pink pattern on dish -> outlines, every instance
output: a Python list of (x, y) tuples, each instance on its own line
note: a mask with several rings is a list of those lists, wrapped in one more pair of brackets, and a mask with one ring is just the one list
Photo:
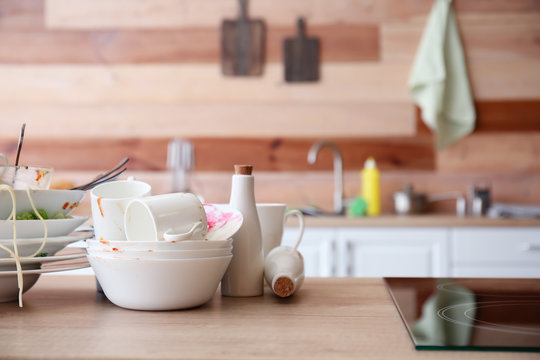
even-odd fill
[(234, 213), (230, 212), (224, 212), (216, 206), (212, 204), (203, 204), (206, 213), (208, 226), (208, 231), (214, 231), (219, 229), (226, 225), (230, 220), (237, 221), (242, 221), (241, 217)]

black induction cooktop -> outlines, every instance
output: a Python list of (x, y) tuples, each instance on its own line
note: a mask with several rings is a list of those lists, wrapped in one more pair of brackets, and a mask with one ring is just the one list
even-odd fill
[(540, 352), (540, 279), (484, 279), (432, 278), (385, 278), (386, 285), (417, 350), (471, 350)]

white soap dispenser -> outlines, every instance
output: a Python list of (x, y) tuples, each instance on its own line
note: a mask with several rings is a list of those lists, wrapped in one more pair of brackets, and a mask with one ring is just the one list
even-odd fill
[(222, 295), (240, 297), (259, 296), (263, 295), (263, 272), (264, 264), (261, 229), (256, 207), (254, 192), (254, 177), (252, 174), (252, 166), (248, 165), (235, 165), (235, 174), (233, 175), (230, 201), (230, 205), (234, 208), (238, 209), (243, 215), (243, 221), (242, 225), (238, 231), (233, 237), (233, 247), (232, 251), (233, 255), (231, 262), (225, 274), (222, 279), (221, 288)]

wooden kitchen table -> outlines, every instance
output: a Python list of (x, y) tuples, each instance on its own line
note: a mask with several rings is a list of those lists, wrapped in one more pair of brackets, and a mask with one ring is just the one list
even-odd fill
[(199, 308), (181, 311), (153, 312), (126, 310), (113, 305), (103, 295), (96, 292), (94, 276), (45, 275), (41, 277), (33, 288), (24, 295), (24, 308), (18, 308), (16, 302), (0, 304), (0, 358), (25, 359), (278, 359), (430, 359), (539, 359), (540, 355), (532, 353), (438, 351), (416, 351), (395, 307), (381, 279), (349, 278), (307, 278), (301, 290), (290, 299), (280, 299), (267, 292), (264, 296), (249, 298), (226, 298), (217, 293), (211, 302)]

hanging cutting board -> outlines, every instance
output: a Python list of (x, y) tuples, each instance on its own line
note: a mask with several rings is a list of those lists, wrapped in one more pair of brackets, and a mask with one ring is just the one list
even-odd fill
[(222, 74), (230, 76), (253, 76), (262, 75), (264, 62), (265, 36), (265, 25), (263, 20), (259, 19), (252, 20), (247, 17), (247, 0), (239, 0), (240, 14), (238, 19), (234, 20), (226, 20), (222, 21), (221, 36), (222, 43), (221, 48)]
[(283, 44), (283, 48), (285, 72), (285, 80), (288, 82), (303, 82), (318, 81), (319, 77), (319, 58), (320, 40), (314, 37), (306, 37), (305, 22), (303, 18), (297, 19), (297, 36), (293, 38), (286, 38)]

